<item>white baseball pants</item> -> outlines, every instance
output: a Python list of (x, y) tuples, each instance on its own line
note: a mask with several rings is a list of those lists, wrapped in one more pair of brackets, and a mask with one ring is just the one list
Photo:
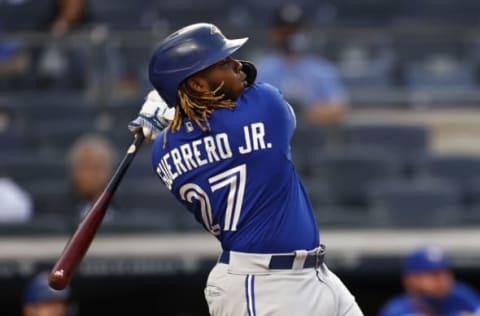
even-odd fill
[(205, 290), (205, 295), (211, 316), (364, 316), (353, 296), (337, 276), (333, 273), (323, 264), (318, 268), (305, 268), (300, 264), (294, 264), (292, 269), (278, 270), (267, 269), (271, 255), (248, 254), (231, 252), (229, 264), (217, 263), (210, 273)]

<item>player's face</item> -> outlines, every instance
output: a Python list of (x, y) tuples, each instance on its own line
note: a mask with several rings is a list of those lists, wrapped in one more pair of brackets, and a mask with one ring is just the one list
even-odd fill
[(451, 273), (447, 270), (439, 270), (439, 271), (416, 273), (406, 277), (406, 287), (412, 291), (418, 293), (428, 295), (432, 297), (441, 298), (446, 296), (450, 291), (453, 285), (453, 277)]
[(223, 82), (223, 85), (219, 93), (225, 95), (225, 97), (234, 101), (239, 97), (247, 86), (246, 75), (242, 70), (242, 65), (239, 61), (234, 59), (231, 57), (227, 57), (193, 76), (194, 81), (198, 84), (193, 88), (200, 92), (206, 92), (206, 89), (212, 91), (219, 87)]
[(67, 316), (67, 307), (65, 303), (61, 301), (53, 301), (49, 302), (45, 302), (30, 304), (24, 307), (23, 312), (23, 316)]
[(111, 169), (109, 157), (107, 152), (101, 151), (94, 148), (86, 148), (80, 153), (75, 165), (72, 168), (72, 180), (75, 191), (82, 197), (88, 199), (94, 199), (102, 192), (109, 178)]

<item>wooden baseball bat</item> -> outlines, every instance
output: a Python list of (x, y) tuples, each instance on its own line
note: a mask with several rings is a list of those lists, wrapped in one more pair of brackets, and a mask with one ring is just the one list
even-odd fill
[(64, 289), (70, 281), (76, 268), (81, 261), (91, 244), (102, 221), (114, 194), (117, 188), (141, 145), (144, 139), (144, 135), (140, 131), (135, 137), (126, 154), (120, 163), (105, 189), (85, 216), (68, 242), (49, 275), (48, 281), (51, 288), (58, 290)]

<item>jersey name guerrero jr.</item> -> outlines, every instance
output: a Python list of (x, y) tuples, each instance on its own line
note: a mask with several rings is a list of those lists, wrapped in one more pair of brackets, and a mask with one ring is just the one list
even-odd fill
[(295, 117), (291, 108), (278, 91), (268, 84), (256, 83), (249, 87), (238, 99), (234, 110), (222, 109), (217, 110), (209, 117), (210, 131), (204, 133), (193, 121), (185, 120), (180, 130), (176, 132), (168, 132), (165, 148), (163, 132), (158, 138), (153, 147), (152, 162), (157, 174), (167, 187), (187, 208), (206, 229), (220, 240), (223, 249), (253, 253), (276, 253), (289, 252), (299, 249), (313, 249), (319, 245), (319, 235), (311, 205), (292, 163), (289, 144), (295, 128)]

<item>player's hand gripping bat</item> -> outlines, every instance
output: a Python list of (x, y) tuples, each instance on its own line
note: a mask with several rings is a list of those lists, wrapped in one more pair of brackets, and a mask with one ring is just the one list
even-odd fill
[(75, 270), (87, 251), (98, 229), (107, 210), (113, 195), (134, 158), (144, 139), (143, 133), (141, 131), (135, 135), (134, 140), (128, 149), (126, 154), (118, 166), (114, 174), (103, 192), (81, 222), (68, 242), (49, 275), (49, 284), (53, 289), (60, 290), (65, 288), (70, 281)]

